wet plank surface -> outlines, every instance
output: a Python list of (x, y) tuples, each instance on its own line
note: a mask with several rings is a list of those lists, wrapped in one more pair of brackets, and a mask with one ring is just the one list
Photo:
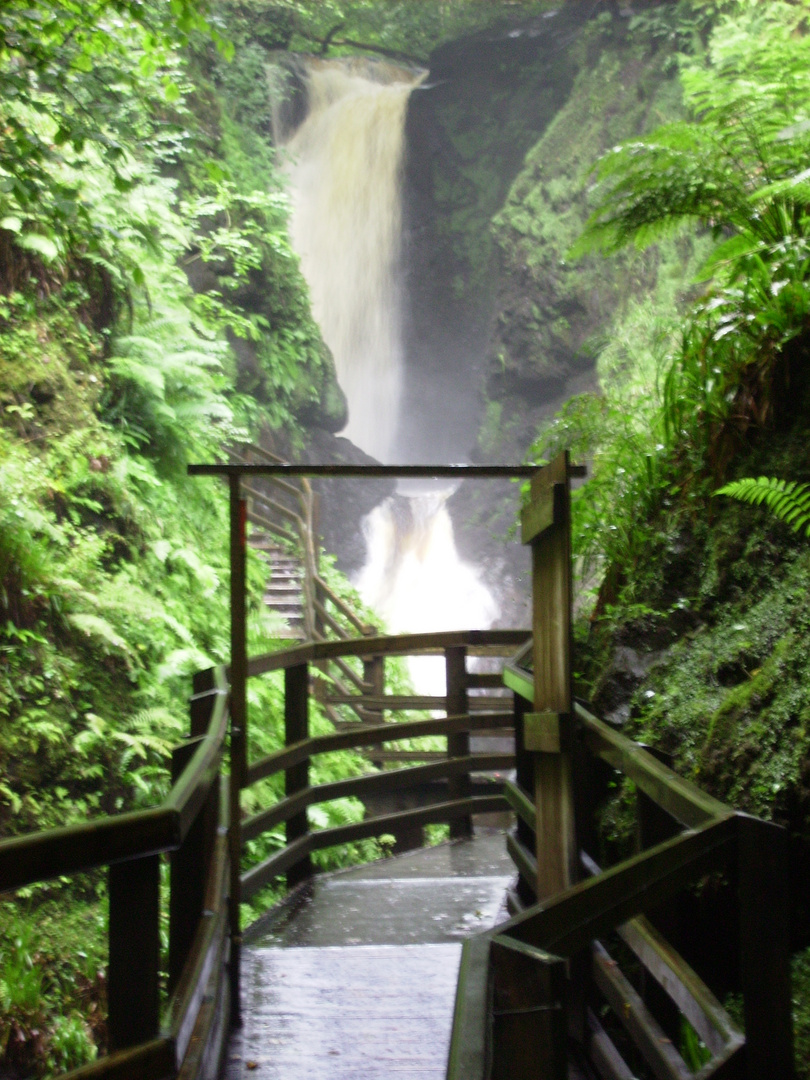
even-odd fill
[(243, 1026), (231, 1042), (226, 1080), (384, 1080), (387, 1076), (421, 1080), (444, 1080), (462, 939), (505, 918), (503, 898), (513, 872), (502, 835), (488, 835), (460, 843), (443, 845), (316, 879), (290, 903), (264, 917), (246, 931), (243, 958)]
[(440, 1080), (444, 1077), (461, 945), (456, 943), (431, 945), (258, 949), (248, 952), (244, 986), (244, 1004), (247, 1017), (242, 1034), (242, 1054), (245, 1072), (263, 1080), (382, 1080), (389, 1076), (409, 1077), (413, 1080)]

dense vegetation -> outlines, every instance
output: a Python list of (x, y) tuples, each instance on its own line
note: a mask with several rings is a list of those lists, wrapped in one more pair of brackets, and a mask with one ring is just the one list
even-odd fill
[[(368, 53), (423, 63), (436, 45), (504, 17), (489, 0), (426, 4), (396, 0), (227, 0), (208, 9), (190, 0), (9, 1), (0, 17), (0, 836), (156, 802), (167, 787), (167, 751), (184, 729), (189, 673), (228, 655), (225, 499), (210, 481), (188, 481), (186, 463), (218, 456), (226, 443), (273, 429), (288, 447), (303, 444), (307, 424), (339, 431), (346, 408), (287, 238), (285, 193), (272, 147), (272, 97), (266, 67), (271, 49)], [(789, 506), (779, 494), (805, 495), (808, 464), (810, 46), (807, 0), (684, 0), (620, 18), (609, 4), (577, 43), (578, 72), (566, 101), (527, 157), (484, 246), (497, 248), (508, 281), (492, 340), (489, 402), (479, 440), (485, 456), (525, 448), (531, 408), (512, 425), (504, 385), (550, 369), (563, 352), (597, 364), (598, 390), (574, 397), (541, 431), (531, 452), (537, 458), (567, 446), (591, 462), (591, 478), (576, 497), (575, 541), (582, 579), (577, 651), (581, 688), (611, 720), (673, 754), (678, 768), (728, 802), (787, 824), (793, 837), (800, 890), (810, 829), (807, 632), (810, 550), (790, 522), (806, 525), (807, 500)], [(91, 876), (32, 890), (0, 908), (0, 1070), (58, 1072), (86, 1060), (104, 1045), (104, 882)], [(254, 691), (256, 750), (272, 745), (279, 690), (270, 680)], [(251, 611), (251, 648), (272, 647), (274, 625), (258, 605)], [(605, 818), (606, 843), (621, 844), (625, 827), (621, 797)], [(799, 1004), (800, 1059), (809, 1076), (810, 1018)], [(797, 948), (810, 941), (810, 915), (797, 901)], [(726, 484), (761, 476), (725, 490), (763, 498), (753, 507), (717, 493)], [(509, 17), (530, 16), (549, 4), (510, 4)], [(795, 967), (805, 986), (810, 966), (805, 951)], [(341, 820), (359, 808), (341, 803), (329, 811)], [(249, 570), (259, 596), (263, 569), (255, 561)], [(347, 765), (326, 761), (323, 780)]]

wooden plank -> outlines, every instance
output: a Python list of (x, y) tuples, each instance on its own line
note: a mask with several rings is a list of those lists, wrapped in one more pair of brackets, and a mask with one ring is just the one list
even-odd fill
[(535, 817), (535, 807), (527, 793), (514, 782), (507, 779), (504, 783), (504, 793), (510, 805), (518, 817), (526, 823), (534, 833)]
[(641, 998), (600, 943), (596, 941), (594, 945), (594, 981), (630, 1035), (633, 1042), (639, 1049), (658, 1080), (692, 1080), (692, 1073), (670, 1040), (647, 1009)]
[(156, 1038), (159, 1026), (159, 985), (158, 980), (160, 960), (159, 919), (159, 856), (151, 855), (110, 866), (109, 873), (109, 954), (107, 985), (108, 1013), (108, 1037), (111, 1050), (121, 1050)]
[(461, 960), (458, 977), (450, 1047), (446, 1075), (446, 1080), (487, 1080), (488, 1065), (489, 987), (489, 956), (491, 933), (485, 933), (466, 940), (463, 944)]
[[(446, 712), (449, 716), (469, 713), (467, 689), (466, 650), (465, 646), (453, 646), (445, 649), (446, 691)], [(464, 758), (470, 755), (470, 743), (469, 732), (465, 730), (447, 734), (447, 758)], [(471, 791), (469, 775), (463, 773), (454, 775), (450, 781), (448, 793), (450, 799), (456, 800), (469, 798)], [(450, 824), (450, 839), (463, 839), (472, 836), (472, 822), (471, 817), (453, 819)]]
[(505, 685), (526, 700), (532, 703), (534, 696), (534, 687), (533, 674), (507, 663), (504, 667), (502, 674), (502, 678)]
[(70, 875), (146, 854), (172, 850), (179, 845), (177, 814), (161, 807), (148, 810), (138, 811), (0, 841), (0, 891), (14, 890), (33, 883)]
[(188, 475), (196, 476), (342, 477), (379, 478), (453, 478), (457, 479), (530, 478), (538, 472), (538, 465), (363, 465), (340, 463), (294, 464), (286, 463), (270, 464), (219, 463), (215, 464), (188, 464)]
[(738, 816), (740, 923), (740, 977), (743, 994), (746, 1043), (746, 1076), (751, 1080), (767, 1076), (771, 1080), (792, 1080), (795, 1074), (793, 1047), (790, 958), (788, 835), (785, 830), (775, 825), (742, 814)]
[(532, 540), (532, 557), (534, 709), (537, 713), (553, 712), (569, 718), (560, 723), (562, 752), (538, 752), (535, 756), (535, 799), (537, 810), (536, 855), (538, 864), (537, 897), (544, 898), (565, 889), (575, 880), (577, 855), (574, 819), (571, 762), (569, 753), (572, 703), (571, 670), (572, 635), (571, 624), (572, 603), (569, 474), (568, 453), (563, 453), (532, 478), (531, 503), (546, 500), (549, 489), (554, 493), (554, 522)]
[(538, 713), (530, 712), (524, 714), (524, 747), (529, 751), (556, 754), (561, 753), (561, 738), (560, 734), (561, 722), (565, 723), (565, 717), (555, 712), (547, 712)]
[(701, 979), (646, 918), (642, 916), (620, 926), (617, 932), (686, 1018), (713, 1055), (723, 1055), (729, 1045), (742, 1046), (744, 1038), (720, 1003)]
[(448, 822), (454, 817), (497, 812), (509, 807), (503, 795), (492, 796), (474, 796), (464, 801), (439, 803), (413, 810), (378, 816), (359, 822), (311, 832), (244, 873), (241, 878), (242, 895), (247, 900), (266, 884), (284, 872), (295, 863), (313, 851), (408, 828)]
[(565, 1004), (566, 964), (563, 959), (514, 940), (502, 933), (492, 938), (490, 953), (490, 967), (493, 984), (492, 1022), (493, 1026), (492, 1080), (532, 1080), (539, 1076), (546, 1080), (568, 1080), (567, 1038)]
[(588, 1009), (589, 1041), (588, 1047), (591, 1061), (604, 1080), (636, 1080), (635, 1076), (619, 1053), (613, 1042), (604, 1030), (592, 1011)]
[(443, 754), (442, 759), (430, 764), (402, 769), (381, 771), (303, 789), (245, 820), (242, 826), (243, 844), (269, 830), (312, 805), (338, 798), (353, 796), (361, 798), (410, 788), (430, 781), (477, 771), (485, 772), (509, 769), (513, 763), (512, 755), (473, 755), (463, 758), (448, 760)]
[(335, 656), (408, 655), (419, 654), (440, 655), (446, 646), (463, 645), (476, 650), (503, 649), (524, 643), (531, 633), (528, 629), (508, 630), (492, 629), (482, 630), (454, 631), (390, 636), (364, 637), (342, 641), (311, 643), (296, 646), (254, 658), (249, 662), (248, 675), (253, 676), (272, 671), (280, 670), (298, 663), (329, 659)]
[(526, 544), (534, 541), (550, 528), (561, 523), (565, 502), (565, 483), (553, 483), (539, 491), (523, 509), (521, 516), (521, 543)]
[(549, 951), (568, 956), (586, 947), (591, 940), (603, 936), (622, 923), (671, 897), (688, 884), (708, 872), (719, 869), (736, 857), (737, 820), (734, 814), (726, 818), (711, 822), (631, 858), (596, 877), (582, 882), (515, 917), (498, 928), (503, 932)]
[[(307, 740), (309, 733), (309, 669), (306, 663), (285, 670), (285, 741), (288, 745)], [(285, 769), (285, 796), (288, 798), (309, 787), (309, 757)], [(289, 845), (308, 833), (309, 829), (306, 808), (286, 820), (285, 827), (286, 840)], [(311, 876), (313, 872), (311, 861), (307, 855), (287, 871), (287, 887), (291, 889), (301, 881)]]
[(62, 1080), (169, 1080), (175, 1076), (175, 1058), (173, 1041), (167, 1038), (161, 1037), (132, 1048), (111, 1053), (79, 1068), (62, 1075)]
[(515, 835), (507, 834), (506, 843), (508, 853), (522, 878), (529, 883), (535, 882), (537, 877), (537, 864), (536, 859), (530, 850)]
[(439, 717), (428, 720), (400, 722), (390, 722), (375, 726), (357, 724), (330, 735), (320, 736), (277, 750), (252, 764), (249, 769), (247, 786), (318, 754), (339, 750), (360, 748), (430, 735), (444, 735), (456, 730), (487, 730), (510, 725), (512, 720), (509, 714), (483, 713), (471, 716)]
[[(179, 979), (202, 912), (208, 865), (207, 858), (212, 825), (216, 825), (217, 800), (213, 822), (209, 820), (204, 808), (198, 815), (179, 849), (170, 856), (169, 932), (169, 968), (168, 987), (170, 994)], [(193, 756), (197, 744), (203, 740), (197, 739), (185, 742), (172, 751), (172, 781), (176, 781)]]
[(577, 701), (574, 706), (576, 716), (582, 722), (585, 741), (592, 752), (632, 780), (655, 802), (666, 810), (677, 821), (690, 829), (705, 822), (729, 815), (730, 808), (679, 776), (641, 747), (593, 716)]
[[(251, 1012), (242, 1034), (243, 1052), (265, 1080), (390, 1080), (443, 1080), (461, 946), (457, 942), (425, 945), (285, 948), (255, 950), (250, 975)], [(244, 1064), (238, 1074), (245, 1075)]]

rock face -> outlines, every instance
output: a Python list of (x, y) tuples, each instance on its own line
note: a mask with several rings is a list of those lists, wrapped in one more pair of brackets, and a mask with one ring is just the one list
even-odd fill
[(431, 56), (429, 73), (422, 87), (412, 93), (407, 118), (407, 159), (405, 181), (408, 279), (407, 354), (404, 451), (410, 460), (464, 460), (473, 454), (482, 413), (481, 386), (488, 350), (489, 327), (495, 313), (500, 267), (490, 228), (530, 150), (569, 96), (576, 72), (571, 47), (587, 18), (587, 5), (571, 5), (558, 13), (505, 26), (442, 46)]

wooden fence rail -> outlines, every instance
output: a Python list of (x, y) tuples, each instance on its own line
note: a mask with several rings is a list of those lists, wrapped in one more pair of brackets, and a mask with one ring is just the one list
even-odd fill
[[(789, 1080), (794, 1074), (791, 1021), (786, 833), (775, 826), (732, 810), (671, 771), (654, 754), (596, 718), (579, 702), (574, 703), (576, 745), (572, 749), (578, 776), (590, 780), (586, 809), (592, 814), (618, 770), (636, 785), (639, 820), (637, 854), (602, 872), (588, 852), (579, 849), (583, 880), (538, 903), (534, 896), (536, 803), (525, 783), (533, 774), (521, 765), (521, 716), (517, 721), (517, 781), (505, 784), (505, 794), (519, 821), (507, 844), (520, 875), (520, 887), (510, 897), (514, 918), (464, 944), (447, 1078), (451, 1080), (487, 1080), (491, 1078), (564, 1080), (570, 1057), (587, 1062), (604, 1080), (630, 1080), (637, 1073), (626, 1060), (626, 1042), (653, 1076), (666, 1080), (725, 1078)], [(738, 991), (743, 1001), (744, 1029), (739, 1028), (702, 979), (654, 925), (684, 890), (719, 872), (737, 884), (735, 894), (716, 935), (736, 942)], [(505, 667), (504, 681), (530, 703), (535, 684), (525, 651)], [(703, 1063), (690, 1067), (681, 1054), (672, 1015), (687, 1022), (703, 1044)], [(646, 974), (641, 993), (622, 972), (604, 942), (613, 934)], [(650, 804), (658, 810), (658, 833), (664, 820), (666, 838), (648, 845), (644, 827)], [(664, 999), (666, 1030), (655, 1016)], [(579, 821), (579, 840), (589, 834)], [(604, 766), (600, 781), (593, 765)]]
[[(162, 806), (0, 841), (0, 891), (14, 890), (32, 883), (107, 866), (109, 877), (109, 946), (107, 985), (109, 1055), (70, 1074), (80, 1080), (96, 1077), (155, 1080), (187, 1075), (212, 1080), (218, 1074), (229, 1024), (231, 988), (228, 979), (229, 934), (228, 930), (229, 868), (227, 800), (223, 798), (222, 763), (228, 726), (227, 693), (224, 670), (218, 668), (197, 682), (198, 692), (192, 699), (190, 737), (173, 753), (171, 789)], [(168, 988), (166, 1002), (160, 1006), (160, 858), (165, 854), (170, 860)]]

